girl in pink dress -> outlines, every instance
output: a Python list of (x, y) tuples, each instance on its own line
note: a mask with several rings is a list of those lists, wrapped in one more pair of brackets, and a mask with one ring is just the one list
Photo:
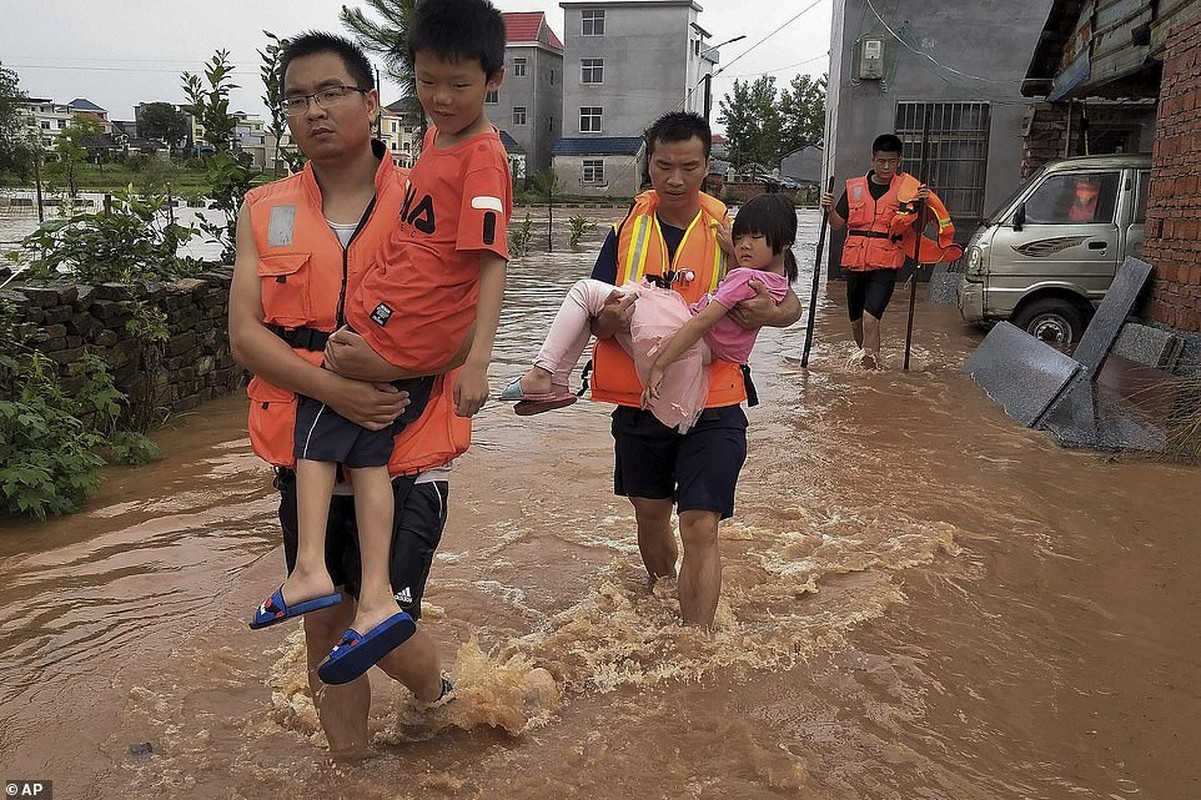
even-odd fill
[[(726, 274), (715, 291), (689, 306), (677, 292), (646, 282), (624, 284), (619, 291), (636, 294), (629, 332), (617, 333), (617, 341), (631, 354), (644, 387), (642, 402), (662, 423), (686, 433), (702, 411), (708, 390), (706, 364), (715, 359), (746, 364), (759, 329), (744, 329), (726, 315), (739, 302), (757, 295), (749, 281), (762, 282), (776, 303), (784, 297), (797, 274), (797, 263), (790, 249), (796, 237), (796, 213), (791, 201), (777, 195), (760, 195), (743, 205), (733, 223), (733, 257), (737, 265)], [(590, 319), (601, 311), (607, 298), (618, 286), (591, 279), (577, 281), (568, 292), (532, 368), (501, 393), (500, 400), (518, 401), (515, 411), (524, 416), (570, 405), (577, 398), (567, 389), (569, 376), (590, 341)]]

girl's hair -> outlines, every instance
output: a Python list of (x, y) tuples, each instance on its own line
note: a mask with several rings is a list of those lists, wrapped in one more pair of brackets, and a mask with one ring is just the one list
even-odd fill
[(796, 237), (797, 223), (795, 207), (790, 200), (779, 194), (762, 194), (753, 198), (740, 208), (733, 223), (732, 236), (736, 238), (745, 234), (762, 234), (774, 254), (784, 253), (785, 274), (790, 282), (795, 281), (798, 275), (798, 265), (791, 249)]

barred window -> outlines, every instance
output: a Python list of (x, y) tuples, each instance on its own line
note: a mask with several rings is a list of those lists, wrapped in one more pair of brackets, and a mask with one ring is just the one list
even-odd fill
[[(990, 124), (990, 105), (986, 102), (898, 102), (896, 112), (896, 131), (905, 145), (901, 169), (921, 178), (937, 192), (958, 224), (966, 230), (984, 217), (984, 207)], [(918, 176), (923, 130), (928, 113), (930, 122), (925, 175)]]
[(604, 163), (603, 159), (583, 159), (582, 163), (581, 184), (604, 184)]

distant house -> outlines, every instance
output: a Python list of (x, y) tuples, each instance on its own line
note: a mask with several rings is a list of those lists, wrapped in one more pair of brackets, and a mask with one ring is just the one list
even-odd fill
[(638, 192), (642, 184), (644, 140), (641, 136), (609, 137), (564, 137), (557, 142), (553, 151), (555, 170), (560, 179), (566, 184), (568, 193), (587, 196), (630, 197)]
[(388, 149), (397, 165), (406, 168), (412, 167), (418, 155), (421, 143), (418, 139), (420, 132), (419, 120), (413, 119), (410, 115), (408, 103), (402, 99), (382, 107), (379, 128), (379, 137)]
[(31, 120), (33, 126), (38, 129), (43, 148), (47, 150), (52, 150), (57, 142), (59, 133), (74, 121), (74, 113), (67, 105), (56, 103), (50, 98), (29, 98), (23, 104)]
[[(549, 25), (544, 12), (502, 12), (506, 28), (505, 77), (500, 90), (486, 99), (486, 110), (494, 126), (509, 134), (522, 156), (522, 176), (548, 168), (552, 163), (552, 148), (562, 134), (564, 72), (564, 45)], [(505, 145), (511, 156), (516, 152)]]
[(820, 144), (813, 144), (797, 149), (785, 155), (780, 162), (779, 175), (783, 178), (788, 178), (802, 185), (817, 185), (821, 182), (824, 150)]
[(514, 182), (524, 181), (527, 176), (531, 174), (529, 170), (527, 155), (522, 145), (507, 132), (502, 130), (500, 134), (501, 141), (506, 151), (512, 178)]

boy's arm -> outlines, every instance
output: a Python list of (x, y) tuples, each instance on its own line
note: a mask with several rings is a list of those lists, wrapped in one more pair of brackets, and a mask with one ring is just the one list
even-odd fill
[(650, 374), (642, 395), (642, 408), (648, 407), (651, 400), (659, 396), (658, 388), (666, 368), (676, 360), (698, 341), (721, 319), (730, 311), (719, 302), (710, 302), (704, 309), (689, 320), (680, 329), (660, 350), (651, 369)]
[(474, 328), (468, 332), (455, 355), (447, 363), (430, 367), (419, 372), (400, 368), (390, 363), (373, 350), (363, 337), (344, 326), (333, 333), (327, 342), (325, 353), (325, 366), (341, 376), (368, 381), (387, 382), (426, 375), (441, 374), (464, 364), (471, 348)]
[(470, 338), (471, 344), (464, 366), (455, 382), (454, 395), (457, 415), (469, 417), (477, 413), (487, 399), (489, 392), (487, 373), (492, 354), (505, 289), (507, 260), (490, 251), (480, 251), (480, 276), (474, 333)]
[(244, 205), (240, 212), (236, 232), (236, 254), (228, 308), (228, 323), (232, 354), (237, 363), (273, 385), (318, 399), (348, 419), (365, 428), (379, 430), (391, 423), (408, 404), (408, 395), (387, 385), (380, 386), (344, 378), (316, 366), (301, 358), (285, 343), (265, 326), (258, 263), (259, 259), (248, 208)]

